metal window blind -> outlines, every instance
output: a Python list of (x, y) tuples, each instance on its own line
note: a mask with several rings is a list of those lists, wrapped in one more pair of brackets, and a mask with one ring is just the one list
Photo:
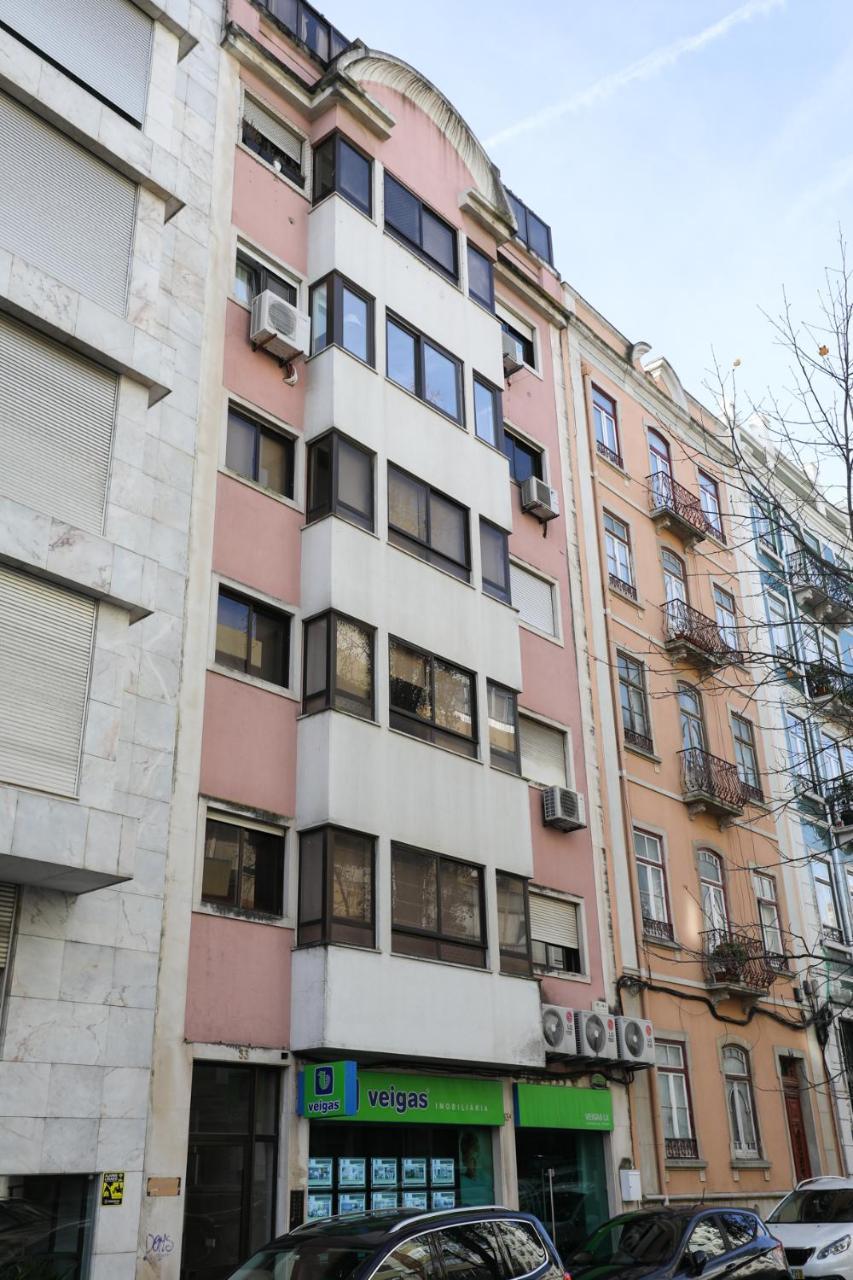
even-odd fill
[(117, 377), (26, 327), (0, 315), (0, 494), (93, 533), (102, 532), (118, 382)]
[(552, 584), (514, 564), (510, 565), (511, 601), (519, 609), (521, 620), (551, 635), (555, 635), (554, 605)]
[(565, 736), (562, 732), (521, 715), (519, 721), (522, 767), (522, 772), (524, 776), (542, 784), (550, 786), (566, 786)]
[(578, 912), (576, 904), (531, 893), (529, 895), (529, 905), (531, 936), (532, 940), (579, 950)]
[(0, 94), (0, 153), (3, 157), (3, 174), (0, 183), (0, 245), (116, 314), (125, 314), (135, 215), (137, 188), (132, 182), (6, 95)]
[(298, 165), (302, 163), (302, 140), (294, 133), (251, 98), (247, 96), (244, 98), (243, 119), (255, 128), (269, 141)]
[(58, 794), (73, 795), (77, 788), (79, 759), (96, 612), (94, 601), (19, 572), (0, 567), (0, 781), (37, 788)]
[(4, 969), (8, 964), (17, 897), (17, 886), (13, 884), (0, 883), (0, 972)]
[(0, 0), (0, 20), (46, 56), (138, 123), (144, 120), (154, 27), (154, 22), (129, 0), (87, 0), (82, 4), (69, 4), (67, 0)]

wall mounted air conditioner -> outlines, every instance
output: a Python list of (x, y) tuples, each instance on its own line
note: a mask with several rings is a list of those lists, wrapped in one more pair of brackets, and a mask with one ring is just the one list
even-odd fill
[(518, 350), (516, 342), (510, 334), (502, 332), (502, 350), (504, 375), (507, 380), (515, 373), (523, 368), (523, 363), (518, 357)]
[(252, 343), (285, 361), (290, 361), (298, 355), (308, 355), (310, 347), (310, 317), (287, 302), (271, 290), (265, 290), (256, 296), (252, 304), (250, 335)]
[(572, 831), (586, 827), (585, 802), (583, 795), (567, 788), (552, 786), (542, 791), (543, 819), (544, 824), (562, 831)]
[(541, 1005), (543, 1035), (546, 1055), (568, 1057), (576, 1057), (578, 1052), (575, 1022), (575, 1011), (571, 1009), (552, 1005)]
[(634, 1065), (654, 1065), (655, 1057), (655, 1043), (653, 1025), (647, 1020), (630, 1017), (616, 1017), (616, 1025), (618, 1056), (619, 1060)]
[(536, 477), (531, 476), (524, 480), (521, 486), (521, 503), (523, 511), (533, 514), (544, 523), (559, 516), (559, 502), (557, 492)]
[(593, 1011), (577, 1011), (575, 1021), (579, 1056), (589, 1059), (602, 1060), (606, 1059), (613, 1060), (617, 1058), (616, 1020), (612, 1014), (603, 1014)]

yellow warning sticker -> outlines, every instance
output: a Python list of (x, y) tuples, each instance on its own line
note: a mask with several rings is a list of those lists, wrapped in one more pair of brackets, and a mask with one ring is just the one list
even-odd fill
[(102, 1181), (101, 1206), (122, 1205), (123, 1198), (125, 1173), (121, 1172), (104, 1172)]

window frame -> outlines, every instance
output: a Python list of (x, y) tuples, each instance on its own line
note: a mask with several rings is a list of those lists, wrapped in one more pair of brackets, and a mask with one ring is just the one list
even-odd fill
[[(482, 590), (486, 595), (508, 605), (512, 604), (508, 535), (507, 531), (481, 515), (479, 521), (480, 543), (480, 562)], [(505, 582), (503, 586), (487, 578), (484, 569), (485, 559), (483, 555), (483, 533), (484, 529), (498, 535), (501, 543)]]
[[(584, 978), (588, 976), (586, 949), (587, 940), (583, 904), (583, 899), (559, 893), (549, 892), (534, 884), (528, 886), (528, 912), (530, 916), (530, 893), (537, 897), (553, 901), (574, 909), (578, 944), (577, 948), (545, 942), (534, 937), (532, 923), (530, 927), (530, 942), (531, 958), (534, 975), (547, 974), (573, 978)], [(535, 945), (545, 948), (545, 962), (537, 960), (534, 950)], [(568, 957), (576, 954), (577, 968), (565, 963)], [(561, 961), (555, 961), (550, 952), (560, 950), (563, 954)]]
[[(573, 789), (573, 772), (569, 732), (566, 727), (549, 722), (532, 713), (526, 707), (518, 711), (519, 756), (521, 775), (528, 784), (539, 789), (546, 789), (551, 786)], [(561, 755), (563, 766), (562, 779), (556, 783), (541, 780), (526, 772), (524, 766), (524, 754), (522, 742), (522, 720), (529, 722), (546, 731), (559, 736), (561, 740)]]
[[(389, 727), (427, 744), (441, 747), (463, 757), (479, 760), (479, 715), (477, 681), (476, 673), (393, 634), (388, 635), (389, 681)], [(391, 651), (394, 643), (427, 661), (430, 687), (430, 700), (432, 718), (428, 720), (406, 710), (395, 707), (391, 697)], [(470, 689), (472, 734), (471, 738), (436, 723), (435, 670), (436, 661), (451, 670), (467, 677)], [(462, 744), (467, 744), (470, 750), (458, 750), (445, 744), (440, 738), (436, 740), (435, 734), (446, 735)], [(429, 732), (415, 733), (394, 723), (395, 717), (404, 722), (408, 721)]]
[[(739, 1044), (731, 1044), (723, 1046), (721, 1053), (721, 1062), (728, 1120), (730, 1129), (731, 1147), (734, 1157), (740, 1160), (761, 1160), (762, 1147), (752, 1081), (750, 1052)], [(744, 1085), (748, 1104), (751, 1126), (755, 1140), (755, 1146), (751, 1147), (738, 1140), (738, 1136), (742, 1137), (743, 1123), (740, 1113), (741, 1107), (739, 1100), (743, 1095), (740, 1090), (733, 1089), (736, 1084)], [(727, 1053), (735, 1053), (741, 1056), (745, 1064), (743, 1071), (732, 1071), (727, 1062)], [(735, 1130), (732, 1121), (732, 1102), (733, 1098), (740, 1136)]]
[[(563, 645), (562, 619), (560, 609), (559, 586), (557, 581), (515, 557), (510, 556), (510, 594), (516, 598), (513, 606), (518, 612), (518, 625), (557, 644)], [(522, 607), (518, 602), (518, 592), (512, 593), (512, 573), (513, 569), (520, 576), (534, 579), (548, 588), (550, 598), (551, 628), (544, 628), (539, 626), (522, 612)]]
[[(300, 831), (298, 846), (296, 909), (296, 947), (342, 945), (376, 950), (376, 919), (377, 837), (336, 823), (322, 823)], [(330, 905), (333, 901), (333, 860), (330, 856), (329, 834), (337, 832), (369, 841), (371, 849), (370, 868), (370, 893), (371, 915), (369, 923), (331, 915)], [(317, 835), (322, 834), (321, 913), (318, 918), (305, 921), (302, 916), (303, 844), (305, 837)], [(366, 941), (360, 942), (334, 937), (335, 925), (354, 931), (363, 930)], [(299, 934), (307, 927), (320, 925), (320, 938), (302, 939)]]
[[(331, 347), (335, 347), (345, 352), (367, 367), (376, 369), (375, 298), (341, 272), (332, 270), (310, 284), (308, 309), (311, 320), (311, 347), (309, 360)], [(344, 309), (343, 296), (345, 289), (366, 304), (366, 355), (362, 356), (344, 344)], [(326, 288), (326, 340), (322, 346), (315, 348), (314, 299), (321, 288)]]
[[(488, 970), (488, 937), (485, 890), (485, 866), (399, 841), (391, 841), (391, 867), (392, 871), (390, 920), (391, 926), (391, 953), (442, 963), (463, 964), (463, 960), (446, 960), (441, 954), (443, 944), (453, 948), (461, 947), (467, 951), (480, 953), (482, 963), (474, 963), (469, 967)], [(393, 876), (394, 855), (397, 850), (432, 860), (436, 863), (436, 929), (432, 930), (410, 925), (401, 926), (395, 923)], [(446, 863), (476, 871), (478, 879), (478, 895), (480, 939), (476, 944), (442, 932), (442, 868)], [(395, 934), (422, 938), (436, 942), (436, 957), (424, 956), (422, 952), (400, 951), (395, 948)]]
[[(835, 883), (829, 854), (822, 856), (811, 856), (809, 860), (811, 869), (819, 922), (823, 930), (830, 929), (842, 935), (841, 921), (842, 917), (839, 908), (837, 887)], [(827, 920), (825, 913), (827, 906), (832, 910), (832, 921)], [(818, 885), (825, 886), (826, 893), (819, 890)], [(823, 873), (819, 876), (818, 869)]]
[[(521, 776), (521, 747), (517, 691), (495, 680), (487, 679), (487, 716), (489, 723), (489, 762), (491, 767), (512, 775)], [(493, 689), (509, 695), (512, 701), (515, 747), (514, 753), (506, 752), (494, 745), (491, 734), (491, 693)]]
[[(753, 889), (758, 910), (758, 921), (765, 950), (770, 955), (782, 958), (784, 954), (784, 945), (781, 915), (778, 898), (778, 889), (776, 878), (763, 868), (754, 867), (752, 871)], [(762, 907), (772, 907), (776, 923), (766, 924), (762, 915)], [(771, 946), (768, 941), (768, 932), (776, 932), (779, 946)], [(760, 891), (762, 887), (759, 882), (767, 882), (771, 887), (770, 894)]]
[[(503, 316), (499, 316), (501, 332), (511, 338), (516, 346), (517, 357), (524, 368), (539, 372), (536, 360), (536, 344), (535, 337), (529, 337)], [(535, 335), (535, 326), (530, 326), (533, 330)]]
[[(637, 868), (637, 880), (641, 909), (641, 916), (645, 934), (646, 922), (663, 926), (668, 940), (674, 942), (674, 925), (671, 906), (663, 835), (635, 825), (632, 829), (632, 840), (634, 857)], [(662, 903), (664, 913), (662, 918), (646, 913), (643, 909), (644, 892), (640, 868), (648, 868), (657, 873), (660, 881), (660, 890), (659, 897)], [(638, 851), (636, 836), (640, 835), (646, 841), (651, 840), (656, 843), (659, 855), (658, 863)], [(650, 894), (647, 888), (645, 898), (652, 904), (655, 900), (654, 895)], [(650, 929), (651, 936), (656, 937), (654, 930)], [(647, 883), (650, 877), (648, 870), (646, 876)]]
[[(388, 381), (419, 400), (428, 407), (461, 428), (465, 429), (464, 363), (440, 344), (410, 324), (396, 313), (386, 307), (385, 318), (386, 350), (386, 364), (385, 375)], [(425, 371), (424, 350), (425, 344), (452, 363), (455, 369), (456, 393), (459, 416), (455, 416), (425, 396)], [(414, 343), (414, 389), (396, 380), (388, 370), (388, 325), (393, 325), (411, 338)]]
[[(491, 313), (495, 313), (496, 305), (494, 279), (494, 260), (468, 238), (466, 242), (466, 261), (468, 296), (478, 303)], [(490, 297), (484, 298), (471, 288), (471, 274), (470, 263), (472, 254), (480, 258), (487, 264), (490, 284)]]
[[(769, 645), (773, 657), (783, 659), (787, 657), (796, 658), (790, 605), (786, 597), (777, 591), (767, 590), (765, 596), (765, 612), (767, 621)], [(784, 635), (784, 644), (779, 643), (780, 632)]]
[[(217, 670), (223, 674), (258, 682), (267, 687), (291, 692), (292, 688), (293, 631), (296, 614), (291, 610), (270, 604), (219, 578), (217, 582), (216, 607), (214, 618), (214, 664)], [(259, 614), (269, 619), (286, 620), (287, 626), (284, 640), (283, 669), (284, 680), (280, 682), (269, 678), (252, 669), (249, 660), (249, 651), (254, 630), (254, 618)], [(243, 670), (235, 664), (221, 658), (217, 643), (219, 620), (219, 601), (223, 595), (231, 601), (248, 607), (249, 615), (246, 632), (247, 640), (247, 650)]]
[[(533, 976), (532, 943), (530, 929), (529, 894), (529, 882), (526, 877), (496, 869), (495, 876), (496, 897), (498, 904), (498, 934), (497, 939), (499, 958), (500, 973), (529, 978)], [(522, 893), (526, 936), (526, 955), (522, 958), (517, 949), (511, 951), (502, 945), (500, 933), (500, 902), (499, 889), (501, 880), (520, 884)]]
[[(604, 534), (605, 554), (609, 584), (612, 590), (637, 602), (638, 594), (633, 556), (630, 525), (607, 509), (602, 509)], [(620, 573), (613, 571), (623, 567), (616, 552), (616, 546), (624, 548), (625, 558), (627, 566), (628, 578), (622, 577)], [(614, 529), (612, 525), (619, 525), (624, 531), (624, 538)], [(611, 553), (611, 542), (614, 546)]]
[[(734, 652), (738, 652), (738, 622), (737, 603), (734, 593), (714, 582), (712, 588), (715, 620), (719, 634), (730, 650)], [(726, 599), (721, 601), (720, 596)], [(731, 608), (727, 607), (730, 601)]]
[[(298, 307), (301, 294), (301, 281), (295, 278), (288, 278), (283, 270), (277, 271), (273, 266), (269, 266), (259, 258), (245, 245), (238, 243), (234, 263), (234, 273), (231, 286), (231, 298), (240, 306), (251, 311), (253, 301), (261, 293), (270, 289), (291, 306)], [(244, 266), (256, 276), (257, 287), (252, 296), (252, 300), (247, 303), (237, 296), (235, 289), (238, 266)], [(286, 290), (292, 291), (294, 297), (287, 296), (281, 291), (280, 286), (285, 286)]]
[[(283, 118), (278, 111), (250, 91), (244, 86), (241, 98), (239, 144), (244, 149), (250, 153), (278, 177), (283, 178), (305, 196), (310, 174), (311, 147), (306, 136), (289, 121)], [(272, 139), (267, 137), (258, 127), (246, 118), (246, 100), (252, 103), (263, 113), (269, 115), (273, 122), (292, 135), (300, 144), (300, 160), (298, 170), (293, 171), (294, 162)], [(287, 167), (283, 164), (278, 168), (243, 136), (246, 125), (260, 136), (271, 147), (285, 157), (292, 167)]]
[[(199, 902), (202, 907), (243, 917), (262, 916), (269, 920), (283, 920), (287, 913), (285, 909), (285, 880), (287, 861), (287, 827), (278, 828), (254, 823), (243, 815), (217, 809), (211, 806), (206, 809), (204, 816), (204, 830), (202, 835), (201, 884), (199, 894)], [(247, 831), (279, 840), (280, 847), (277, 852), (278, 865), (276, 875), (277, 886), (276, 905), (274, 909), (242, 906), (240, 901), (244, 854), (244, 836)], [(207, 861), (208, 827), (210, 823), (217, 823), (234, 828), (239, 833), (235, 896), (235, 901), (226, 902), (221, 898), (205, 896), (204, 887), (204, 869)]]
[[(621, 470), (624, 470), (624, 462), (621, 448), (620, 429), (616, 399), (591, 382), (590, 387), (590, 398), (593, 423), (593, 437), (597, 454), (603, 457)], [(607, 443), (606, 432), (603, 414), (611, 420), (614, 448)], [(598, 433), (601, 426), (601, 439)]]
[(754, 724), (739, 712), (732, 711), (730, 719), (736, 769), (742, 784), (748, 791), (751, 799), (761, 802), (763, 795), (760, 764)]
[[(502, 399), (502, 390), (478, 372), (474, 371), (472, 375), (472, 396), (474, 431), (476, 438), (492, 447), (501, 450), (504, 431)], [(490, 440), (478, 431), (477, 395), (478, 389), (490, 398), (492, 406), (492, 415), (494, 427), (494, 440)]]
[[(710, 932), (727, 934), (730, 928), (730, 916), (726, 874), (723, 857), (715, 850), (703, 845), (697, 851), (697, 868), (700, 891), (700, 910), (705, 932)], [(721, 906), (723, 915), (722, 922), (715, 923), (705, 908), (705, 891), (706, 885), (709, 891), (708, 898), (713, 899)], [(703, 873), (702, 865), (703, 855), (715, 864), (719, 872), (719, 879), (714, 879)]]
[[(545, 482), (545, 453), (544, 449), (528, 440), (504, 422), (502, 428), (502, 439), (500, 448), (508, 462), (511, 482), (519, 486), (524, 482), (517, 476), (516, 459), (516, 451), (529, 455), (535, 464), (531, 469), (531, 475), (541, 481)], [(509, 444), (511, 452), (506, 448)]]
[[(376, 454), (334, 427), (306, 443), (306, 489), (305, 510), (306, 526), (329, 516), (335, 516), (371, 533), (375, 532), (376, 499), (375, 490)], [(363, 514), (340, 499), (339, 490), (341, 444), (366, 456), (370, 462), (370, 516), (369, 524)], [(317, 448), (331, 440), (330, 497), (328, 510), (311, 504), (312, 488), (312, 464)]]
[[(459, 287), (460, 281), (459, 230), (439, 214), (404, 183), (386, 168), (383, 175), (383, 228), (385, 232), (432, 268)], [(387, 215), (387, 186), (389, 181), (397, 185), (418, 203), (418, 221), (419, 241), (413, 241), (404, 233), (389, 223)], [(452, 234), (454, 270), (450, 271), (442, 263), (423, 248), (423, 216), (425, 211)]]
[[(700, 507), (710, 533), (720, 541), (725, 542), (724, 524), (720, 482), (707, 472), (697, 467), (698, 486)], [(710, 512), (705, 500), (709, 493), (713, 498)]]
[[(264, 493), (291, 503), (296, 503), (296, 458), (297, 438), (236, 401), (229, 399), (226, 411), (225, 456), (221, 468), (228, 474), (259, 489)], [(255, 431), (253, 448), (252, 475), (246, 475), (228, 464), (227, 457), (229, 432), (232, 414), (241, 419)], [(288, 487), (283, 491), (264, 484), (258, 477), (260, 466), (260, 442), (263, 436), (285, 445), (285, 462)]]
[[(376, 628), (340, 610), (328, 609), (303, 620), (302, 665), (302, 693), (301, 714), (307, 716), (330, 710), (372, 721), (376, 720)], [(352, 624), (362, 630), (370, 639), (370, 692), (363, 715), (351, 708), (336, 706), (337, 688), (337, 628), (340, 621)], [(323, 705), (308, 707), (307, 680), (309, 655), (308, 628), (322, 620), (326, 622), (326, 656), (325, 685), (323, 689), (311, 695), (311, 699), (324, 698)]]
[[(808, 721), (792, 711), (790, 706), (786, 706), (784, 727), (785, 737), (785, 751), (787, 762), (787, 771), (798, 781), (806, 783), (808, 792), (814, 792), (821, 780), (814, 757), (814, 746), (810, 732)], [(795, 760), (791, 742), (801, 743), (804, 749)], [(791, 729), (796, 724), (799, 728)]]
[[(677, 1066), (670, 1064), (660, 1065), (655, 1061), (655, 1073), (658, 1090), (658, 1099), (662, 1125), (664, 1132), (664, 1148), (668, 1141), (686, 1141), (695, 1143), (698, 1156), (698, 1148), (689, 1067), (686, 1051), (686, 1042), (678, 1040), (661, 1039), (656, 1039), (656, 1047), (679, 1050), (681, 1065)], [(687, 1126), (689, 1131), (686, 1135), (678, 1134), (668, 1138), (665, 1133), (664, 1102), (661, 1080), (663, 1076), (677, 1076), (683, 1078)], [(673, 1096), (668, 1083), (669, 1108), (674, 1118), (677, 1112), (677, 1107), (673, 1105)], [(668, 1157), (665, 1152), (665, 1158), (670, 1159), (679, 1157)]]
[[(335, 128), (313, 145), (313, 159), (311, 189), (310, 195), (312, 208), (316, 207), (331, 195), (338, 195), (352, 206), (372, 220), (374, 199), (374, 172), (373, 157), (339, 129)], [(341, 188), (338, 183), (341, 164), (340, 153), (342, 146), (346, 146), (368, 164), (368, 196), (366, 205)], [(333, 186), (322, 195), (317, 192), (319, 170), (318, 154), (331, 143), (334, 147), (333, 170)]]
[[(389, 543), (414, 555), (433, 567), (437, 568), (470, 585), (472, 577), (472, 556), (470, 523), (471, 511), (466, 506), (389, 460), (386, 469), (387, 497), (387, 534)], [(391, 480), (394, 472), (423, 490), (426, 496), (426, 514), (427, 536), (424, 540), (392, 523), (391, 512)], [(458, 510), (463, 516), (465, 561), (457, 561), (434, 547), (430, 541), (432, 534), (432, 505), (434, 497)]]
[[(619, 702), (622, 714), (623, 741), (625, 745), (649, 755), (653, 754), (654, 744), (646, 678), (646, 664), (625, 650), (616, 649), (616, 671), (619, 690)], [(632, 704), (631, 691), (638, 693), (642, 705), (640, 714)], [(632, 666), (638, 674), (638, 678), (630, 679)], [(642, 720), (644, 731), (641, 732), (636, 726), (637, 721)], [(622, 696), (624, 690), (628, 693), (627, 706)], [(626, 725), (626, 712), (632, 723)]]

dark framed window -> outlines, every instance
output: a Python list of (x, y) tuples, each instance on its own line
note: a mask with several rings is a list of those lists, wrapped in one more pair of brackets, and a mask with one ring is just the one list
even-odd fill
[(209, 816), (206, 823), (202, 891), (202, 900), (209, 903), (281, 917), (283, 910), (284, 835), (261, 831)]
[(336, 431), (331, 431), (308, 445), (307, 522), (310, 523), (328, 515), (335, 515), (372, 532), (374, 528), (374, 455)]
[(453, 281), (458, 282), (457, 230), (426, 206), (422, 201), (386, 171), (384, 181), (384, 198), (385, 228), (396, 238)]
[(521, 773), (517, 703), (517, 695), (515, 691), (492, 681), (487, 681), (490, 752), (490, 762), (492, 766), (514, 774)]
[(290, 644), (291, 617), (227, 589), (219, 587), (215, 659), (218, 664), (284, 687), (289, 686)]
[(269, 290), (293, 306), (298, 305), (298, 290), (294, 284), (286, 280), (247, 255), (237, 252), (233, 290), (235, 298), (246, 306), (250, 307), (255, 297), (262, 292)]
[(307, 714), (327, 709), (335, 709), (368, 719), (374, 719), (374, 629), (334, 610), (305, 621), (303, 631), (303, 713)]
[(314, 147), (313, 188), (313, 203), (316, 204), (334, 191), (370, 217), (372, 213), (372, 159), (336, 130)]
[(511, 603), (510, 573), (507, 532), (481, 517), (480, 522), (480, 539), (482, 582), (484, 592), (507, 604)]
[(731, 717), (736, 766), (739, 777), (750, 797), (759, 801), (763, 798), (753, 724), (740, 715), (733, 713)]
[(305, 184), (305, 175), (303, 171), (303, 140), (300, 135), (286, 125), (253, 99), (246, 95), (244, 100), (241, 136), (243, 144), (278, 172), (284, 175), (298, 187), (303, 188)]
[(515, 349), (515, 355), (518, 362), (531, 368), (536, 368), (535, 355), (535, 347), (533, 339), (527, 334), (518, 329), (505, 320), (501, 320), (500, 324), (502, 332), (510, 338)]
[(348, 48), (351, 42), (310, 5), (301, 0), (260, 0), (261, 4), (285, 30), (303, 44), (316, 59), (325, 65), (332, 61)]
[(334, 826), (325, 826), (300, 834), (299, 887), (297, 945), (338, 943), (373, 948), (375, 935), (375, 839), (371, 836)]
[(466, 756), (477, 757), (477, 716), (475, 678), (473, 674), (397, 639), (389, 638), (390, 695), (390, 721), (391, 727)]
[(532, 475), (540, 480), (544, 479), (542, 451), (517, 436), (504, 425), (503, 432), (502, 450), (509, 461), (510, 476), (514, 482), (521, 484)]
[(501, 447), (502, 421), (502, 398), (500, 390), (475, 373), (473, 383), (475, 430), (478, 437), (494, 447)]
[(428, 338), (389, 313), (386, 326), (388, 378), (460, 425), (464, 422), (462, 387), (462, 362)]
[(310, 287), (311, 355), (315, 354), (331, 345), (339, 346), (372, 367), (375, 363), (374, 324), (374, 299), (338, 272), (333, 272)]
[(549, 264), (553, 265), (552, 243), (550, 227), (511, 192), (507, 190), (507, 196), (518, 226), (516, 236), (530, 249)]
[(267, 426), (236, 407), (229, 406), (228, 415), (225, 464), (228, 469), (278, 494), (292, 499), (294, 495), (294, 470), (295, 444), (293, 439)]
[(389, 462), (388, 469), (388, 534), (390, 542), (465, 581), (470, 581), (469, 510)]
[(531, 952), (527, 881), (521, 877), (498, 871), (496, 877), (500, 966), (501, 972), (526, 976), (532, 976), (532, 957)]
[(568, 973), (583, 973), (583, 965), (581, 951), (579, 911), (577, 903), (543, 894), (531, 892), (528, 899), (529, 907), (532, 961), (536, 969), (545, 969)]
[(596, 449), (599, 454), (620, 468), (624, 465), (621, 452), (616, 404), (612, 398), (593, 385), (591, 395)]
[(699, 470), (698, 475), (700, 502), (701, 508), (711, 530), (717, 537), (722, 538), (723, 530), (722, 515), (718, 483), (710, 476)]
[(407, 846), (392, 844), (392, 948), (395, 953), (418, 956), (484, 968), (486, 964), (486, 941), (483, 873), (482, 867)]
[(469, 295), (488, 309), (494, 313), (495, 307), (493, 260), (469, 241), (467, 245), (468, 287)]
[(653, 746), (646, 688), (644, 664), (624, 653), (617, 653), (617, 664), (624, 737), (626, 744), (638, 747), (642, 750), (651, 753)]

